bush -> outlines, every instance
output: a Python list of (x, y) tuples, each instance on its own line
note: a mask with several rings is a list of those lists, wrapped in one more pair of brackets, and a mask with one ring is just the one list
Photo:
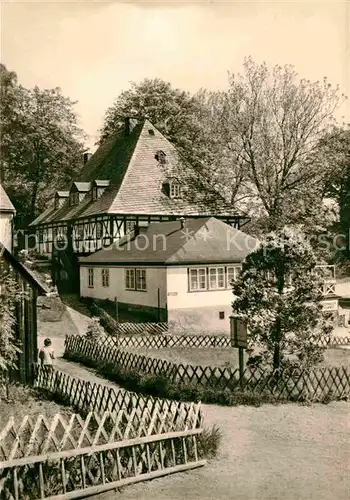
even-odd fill
[(198, 454), (199, 458), (214, 458), (217, 456), (220, 446), (222, 438), (222, 433), (220, 429), (215, 425), (212, 427), (203, 429), (203, 433), (198, 436), (197, 445)]

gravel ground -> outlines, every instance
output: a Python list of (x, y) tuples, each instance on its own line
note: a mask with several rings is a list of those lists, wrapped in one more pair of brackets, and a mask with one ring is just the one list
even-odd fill
[(223, 432), (223, 441), (220, 455), (218, 459), (209, 463), (203, 468), (131, 486), (120, 492), (113, 491), (91, 497), (94, 500), (133, 500), (138, 498), (144, 500), (177, 500), (192, 499), (209, 500), (226, 499), (249, 500), (347, 500), (350, 495), (349, 471), (350, 453), (348, 444), (349, 434), (349, 406), (344, 401), (327, 405), (314, 405), (310, 407), (294, 405), (285, 405), (277, 406), (265, 405), (259, 408), (203, 406), (206, 425), (215, 424), (219, 425)]

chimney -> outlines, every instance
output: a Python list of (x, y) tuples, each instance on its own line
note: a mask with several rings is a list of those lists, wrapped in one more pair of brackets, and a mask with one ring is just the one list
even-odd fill
[(89, 160), (92, 155), (91, 153), (87, 152), (85, 152), (83, 156), (84, 164), (85, 165)]
[(130, 117), (125, 117), (125, 135), (128, 136), (130, 135)]
[(186, 218), (182, 217), (178, 220), (180, 220), (181, 228), (182, 230), (184, 227), (185, 223), (185, 219)]

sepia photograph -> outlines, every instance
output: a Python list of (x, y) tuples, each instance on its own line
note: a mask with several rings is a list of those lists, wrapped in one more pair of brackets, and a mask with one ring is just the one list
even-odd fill
[(350, 0), (0, 0), (0, 500), (349, 500), (350, 492)]

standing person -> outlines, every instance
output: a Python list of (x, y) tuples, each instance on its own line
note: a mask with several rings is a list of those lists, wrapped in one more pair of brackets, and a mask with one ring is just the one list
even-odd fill
[(47, 369), (52, 369), (53, 367), (53, 361), (55, 358), (54, 351), (52, 347), (52, 343), (50, 339), (48, 338), (44, 340), (44, 346), (40, 349), (39, 354), (39, 362), (40, 366), (44, 367)]

